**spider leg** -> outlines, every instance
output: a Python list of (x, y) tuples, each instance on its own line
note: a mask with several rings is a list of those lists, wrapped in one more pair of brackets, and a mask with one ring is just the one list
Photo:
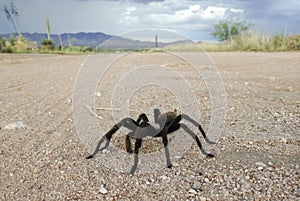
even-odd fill
[[(137, 121), (136, 121), (139, 125), (139, 127), (145, 127), (149, 125), (149, 123), (148, 125), (149, 120), (146, 114), (144, 113), (143, 113), (139, 115)], [(126, 135), (126, 141), (125, 139), (126, 145), (126, 149), (128, 153), (133, 153), (133, 151), (131, 147), (131, 138), (134, 138), (135, 133), (133, 132), (131, 132)]]
[[(88, 159), (94, 158), (94, 157), (98, 152), (103, 150), (108, 147), (110, 139), (106, 138), (106, 136), (103, 136), (99, 141), (96, 147), (94, 152), (90, 155), (87, 157), (85, 158)], [(105, 144), (104, 147), (100, 148), (102, 144), (105, 140)]]
[[(130, 118), (125, 118), (113, 126), (113, 128), (108, 131), (99, 141), (96, 147), (94, 152), (85, 159), (90, 159), (94, 157), (98, 152), (103, 150), (108, 147), (111, 139), (114, 133), (116, 133), (119, 128), (123, 126), (129, 129), (129, 130), (136, 131), (137, 127), (139, 127), (139, 124), (134, 120)], [(104, 146), (105, 147), (100, 148), (104, 141), (106, 142)]]
[(131, 132), (127, 135), (126, 136), (126, 149), (128, 153), (133, 153), (133, 151), (131, 145), (131, 137), (129, 137), (134, 135), (133, 132)]
[(143, 113), (139, 115), (137, 121), (138, 124), (142, 121), (146, 123), (150, 122), (149, 121), (148, 117), (147, 116), (145, 113)]
[(200, 131), (206, 142), (210, 144), (216, 144), (216, 142), (210, 141), (206, 135), (206, 134), (203, 129), (201, 125), (196, 121), (187, 115), (186, 114), (182, 114), (177, 117), (183, 118), (195, 125)]
[(130, 172), (130, 174), (134, 174), (137, 168), (137, 167), (139, 160), (138, 156), (139, 150), (142, 144), (142, 139), (136, 139), (134, 153), (134, 164), (131, 169)]
[(183, 129), (196, 141), (198, 146), (203, 154), (207, 156), (206, 157), (210, 158), (214, 157), (214, 155), (206, 152), (203, 147), (198, 137), (192, 130), (188, 128), (188, 126), (182, 123), (181, 122), (180, 127)]
[(170, 168), (172, 167), (172, 163), (171, 163), (169, 150), (168, 145), (167, 130), (165, 127), (162, 132), (162, 140), (164, 147), (166, 157), (167, 167)]

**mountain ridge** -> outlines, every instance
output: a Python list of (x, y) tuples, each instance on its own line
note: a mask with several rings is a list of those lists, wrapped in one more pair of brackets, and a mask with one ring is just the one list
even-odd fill
[[(145, 41), (135, 40), (118, 36), (111, 35), (101, 32), (77, 32), (79, 33), (74, 33), (52, 34), (50, 36), (51, 40), (55, 41), (56, 46), (70, 46), (68, 45), (77, 46), (82, 46), (97, 47), (100, 45), (104, 48), (121, 48), (119, 49), (126, 48), (151, 48), (156, 46), (153, 36), (153, 41)], [(25, 32), (21, 35), (29, 41), (36, 42), (39, 47), (40, 43), (43, 38), (47, 38), (47, 33), (31, 33)], [(163, 47), (171, 44), (182, 43), (186, 41), (175, 41), (173, 42), (158, 42), (158, 47)], [(0, 34), (0, 38), (1, 37), (8, 39), (12, 35), (17, 36), (17, 34)], [(107, 40), (112, 38), (114, 40)]]
[[(73, 45), (74, 46), (88, 46), (95, 47), (99, 45), (103, 42), (112, 37), (114, 37), (113, 35), (109, 35), (101, 32), (80, 32), (76, 33), (71, 33), (55, 34), (51, 34), (50, 36), (51, 40), (53, 40), (57, 46), (61, 45), (61, 42), (63, 46)], [(47, 38), (47, 34), (45, 33), (36, 33), (38, 32), (31, 33), (25, 32), (21, 35), (29, 41), (33, 42), (37, 42), (38, 46), (43, 38)], [(0, 34), (0, 37), (7, 38), (8, 38), (12, 35), (17, 36), (17, 34)], [(60, 40), (59, 36), (60, 38), (61, 36), (61, 41)]]

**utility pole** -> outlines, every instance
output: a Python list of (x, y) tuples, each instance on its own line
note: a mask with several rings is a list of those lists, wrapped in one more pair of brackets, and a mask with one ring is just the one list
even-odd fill
[(155, 37), (155, 47), (158, 48), (158, 38), (156, 34)]

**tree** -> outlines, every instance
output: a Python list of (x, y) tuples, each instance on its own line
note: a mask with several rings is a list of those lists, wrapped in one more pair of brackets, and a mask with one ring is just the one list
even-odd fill
[(249, 25), (246, 21), (234, 20), (223, 20), (225, 21), (220, 21), (218, 24), (214, 25), (214, 29), (215, 31), (210, 34), (219, 41), (221, 42), (228, 41), (235, 38), (236, 37), (249, 30), (252, 28), (253, 24), (249, 23)]

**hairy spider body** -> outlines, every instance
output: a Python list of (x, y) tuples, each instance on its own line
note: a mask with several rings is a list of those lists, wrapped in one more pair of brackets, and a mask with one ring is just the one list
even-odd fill
[[(95, 150), (92, 154), (87, 157), (87, 159), (93, 158), (98, 152), (103, 150), (107, 148), (114, 133), (116, 133), (122, 126), (127, 128), (127, 129), (131, 130), (126, 136), (126, 149), (128, 153), (134, 153), (134, 164), (130, 172), (132, 175), (135, 172), (138, 164), (138, 156), (139, 150), (142, 145), (142, 140), (146, 137), (161, 137), (164, 146), (166, 158), (167, 165), (168, 169), (172, 167), (168, 146), (168, 140), (167, 135), (176, 131), (181, 128), (187, 132), (196, 142), (201, 152), (209, 158), (214, 157), (214, 155), (206, 152), (203, 148), (198, 136), (183, 123), (179, 122), (184, 119), (190, 122), (198, 128), (206, 141), (211, 144), (215, 144), (215, 142), (210, 141), (207, 137), (204, 131), (199, 123), (187, 115), (185, 114), (180, 114), (178, 115), (176, 110), (173, 112), (168, 112), (161, 114), (159, 110), (155, 108), (154, 113), (154, 117), (155, 123), (159, 125), (159, 128), (152, 124), (150, 124), (146, 114), (140, 114), (137, 120), (130, 118), (125, 118), (113, 126), (100, 140), (97, 145)], [(134, 151), (132, 150), (131, 145), (131, 139), (135, 139)], [(103, 142), (106, 141), (104, 147), (100, 148)]]

